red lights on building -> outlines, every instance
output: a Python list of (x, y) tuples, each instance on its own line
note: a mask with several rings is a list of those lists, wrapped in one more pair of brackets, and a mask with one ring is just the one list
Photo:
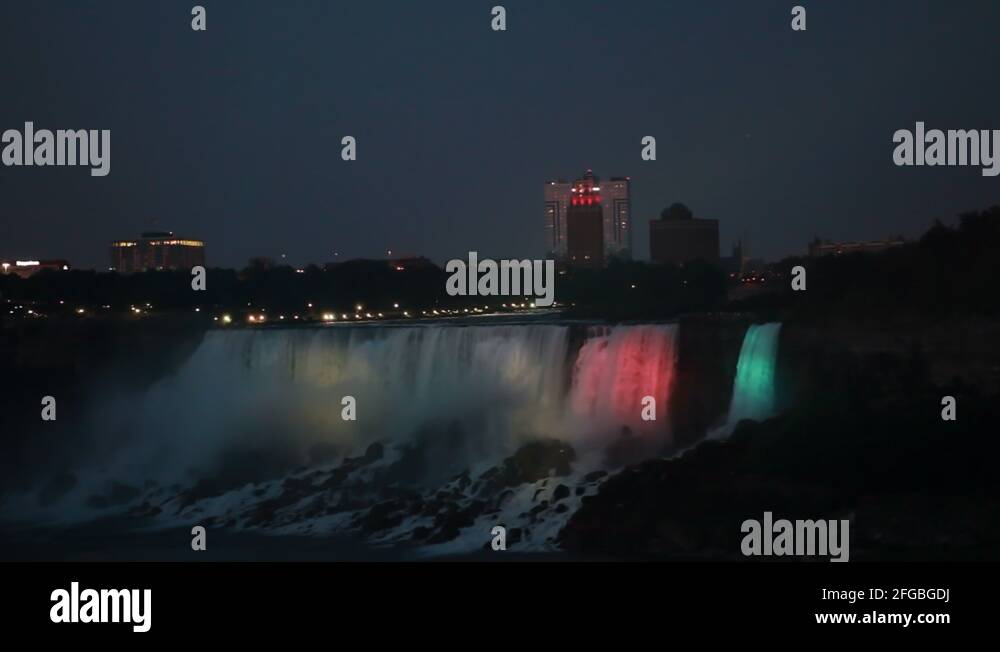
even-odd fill
[(604, 258), (611, 256), (631, 258), (631, 215), (630, 180), (626, 177), (613, 177), (601, 183), (590, 169), (582, 176), (571, 183), (561, 179), (547, 181), (544, 186), (545, 208), (545, 232), (548, 249), (557, 259), (568, 262), (588, 259), (589, 254), (575, 256), (569, 252), (570, 226), (569, 212), (597, 208), (601, 209), (601, 238)]
[(601, 204), (600, 187), (593, 184), (595, 180), (591, 171), (588, 170), (586, 175), (582, 179), (578, 179), (574, 184), (572, 190), (573, 195), (571, 201), (571, 206), (588, 206)]
[(568, 259), (571, 264), (597, 267), (604, 266), (604, 243), (603, 230), (604, 218), (599, 186), (592, 170), (588, 170), (584, 176), (573, 183), (571, 203), (567, 215), (567, 241)]

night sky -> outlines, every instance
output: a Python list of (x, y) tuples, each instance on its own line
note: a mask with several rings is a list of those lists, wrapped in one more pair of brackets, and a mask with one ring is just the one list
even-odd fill
[[(1000, 2), (965, 0), (806, 0), (808, 32), (790, 30), (792, 1), (478, 0), (385, 2), (277, 1), (35, 0), (0, 3), (0, 132), (33, 121), (36, 129), (112, 129), (111, 175), (91, 178), (87, 167), (0, 167), (0, 258), (67, 258), (77, 267), (107, 267), (109, 241), (157, 228), (207, 240), (209, 265), (242, 267), (251, 256), (269, 256), (296, 265), (398, 253), (423, 254), (441, 262), (475, 250), (494, 259), (543, 255), (542, 181), (552, 177), (574, 178), (590, 167), (601, 177), (630, 176), (633, 181), (634, 254), (648, 260), (648, 221), (670, 202), (683, 201), (699, 216), (720, 219), (723, 255), (734, 239), (746, 233), (750, 254), (771, 259), (803, 252), (814, 235), (843, 240), (919, 235), (934, 218), (1000, 203), (1000, 177), (982, 177), (979, 168), (895, 168), (891, 134), (920, 120), (941, 129), (1000, 129), (1000, 89), (994, 69)], [(340, 140), (346, 134), (358, 138), (358, 161), (342, 162)], [(508, 8), (507, 32), (490, 31), (492, 5)], [(641, 161), (641, 140), (646, 134), (657, 137), (657, 162)], [(208, 31), (190, 30), (192, 5), (207, 7)]]

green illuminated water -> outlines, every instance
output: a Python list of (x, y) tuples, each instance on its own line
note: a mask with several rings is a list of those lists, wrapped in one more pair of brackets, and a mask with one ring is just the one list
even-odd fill
[(744, 338), (737, 367), (736, 376), (728, 421), (728, 425), (734, 425), (744, 419), (762, 420), (772, 416), (775, 406), (775, 369), (780, 323), (770, 323), (750, 326)]

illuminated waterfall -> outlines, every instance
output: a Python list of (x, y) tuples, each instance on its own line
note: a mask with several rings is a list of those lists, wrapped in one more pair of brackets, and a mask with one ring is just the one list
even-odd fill
[(763, 420), (773, 415), (775, 407), (775, 372), (780, 323), (769, 323), (761, 325), (751, 325), (748, 329), (743, 342), (738, 362), (727, 426), (731, 428), (744, 419)]
[[(493, 466), (528, 442), (554, 438), (570, 443), (578, 454), (600, 457), (608, 446), (619, 443), (626, 430), (651, 445), (665, 444), (670, 434), (668, 407), (675, 374), (677, 325), (629, 325), (588, 327), (582, 341), (573, 336), (574, 326), (559, 324), (427, 325), (411, 326), (212, 330), (177, 371), (144, 388), (127, 386), (112, 388), (83, 416), (80, 440), (88, 445), (73, 473), (78, 484), (63, 504), (69, 513), (112, 486), (146, 487), (190, 486), (206, 479), (223, 478), (234, 487), (361, 453), (378, 441), (391, 456), (416, 449), (425, 461), (422, 478), (431, 483), (467, 470), (476, 473)], [(356, 420), (343, 419), (344, 399), (355, 399)], [(643, 420), (646, 396), (655, 399), (655, 420)]]
[[(575, 414), (588, 416), (607, 428), (620, 428), (626, 426), (637, 432), (664, 430), (663, 424), (667, 421), (666, 410), (674, 377), (676, 354), (675, 337), (676, 325), (637, 325), (633, 326), (621, 326), (591, 334), (582, 346), (574, 366), (572, 393), (570, 399), (571, 409)], [(656, 402), (656, 421), (642, 421), (643, 397), (653, 397)]]
[[(212, 330), (178, 372), (137, 393), (116, 394), (93, 408), (89, 427), (105, 441), (96, 443), (103, 466), (127, 483), (170, 482), (214, 473), (218, 462), (248, 450), (263, 451), (266, 459), (310, 466), (316, 449), (357, 454), (373, 443), (408, 445), (430, 438), (440, 442), (438, 456), (449, 465), (470, 467), (497, 462), (531, 439), (556, 437), (580, 446), (603, 446), (626, 425), (634, 432), (668, 432), (667, 404), (674, 371), (674, 326), (644, 325), (591, 328), (577, 352), (571, 345), (570, 326), (551, 324), (467, 326), (431, 325), (412, 327)], [(644, 396), (656, 398), (657, 422), (641, 420)], [(356, 422), (342, 419), (344, 396), (356, 399)]]

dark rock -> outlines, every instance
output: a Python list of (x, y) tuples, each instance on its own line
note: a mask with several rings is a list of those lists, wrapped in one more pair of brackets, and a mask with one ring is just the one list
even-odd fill
[(605, 450), (605, 463), (608, 467), (617, 469), (629, 464), (633, 464), (653, 457), (662, 445), (660, 441), (656, 438), (634, 435), (628, 427), (623, 427), (620, 436), (608, 445)]
[(469, 471), (465, 469), (462, 473), (455, 477), (453, 481), (457, 483), (457, 488), (460, 490), (464, 490), (470, 486), (472, 482), (471, 481)]
[(575, 451), (566, 443), (556, 440), (550, 440), (529, 443), (523, 446), (510, 458), (505, 461), (505, 465), (512, 467), (525, 482), (533, 482), (547, 477), (551, 474), (558, 476), (567, 476), (571, 471), (571, 464), (576, 458)]
[(510, 457), (506, 458), (503, 463), (483, 473), (479, 479), (476, 495), (483, 497), (494, 495), (503, 489), (509, 488), (546, 479), (552, 474), (559, 477), (570, 475), (572, 462), (577, 458), (575, 452), (569, 445), (557, 440), (545, 440), (527, 443)]
[(365, 464), (370, 464), (382, 459), (384, 455), (384, 446), (379, 442), (374, 442), (367, 448), (362, 461)]
[(544, 511), (548, 508), (549, 504), (548, 500), (544, 500), (530, 510), (529, 509), (528, 515), (533, 518), (537, 517), (540, 513)]
[(397, 526), (401, 524), (404, 518), (404, 514), (405, 504), (397, 501), (387, 501), (375, 505), (364, 514), (359, 521), (358, 526), (364, 533), (369, 534), (386, 530)]
[(458, 537), (460, 533), (459, 528), (449, 525), (440, 529), (427, 539), (427, 543), (432, 544), (444, 543), (452, 540)]

